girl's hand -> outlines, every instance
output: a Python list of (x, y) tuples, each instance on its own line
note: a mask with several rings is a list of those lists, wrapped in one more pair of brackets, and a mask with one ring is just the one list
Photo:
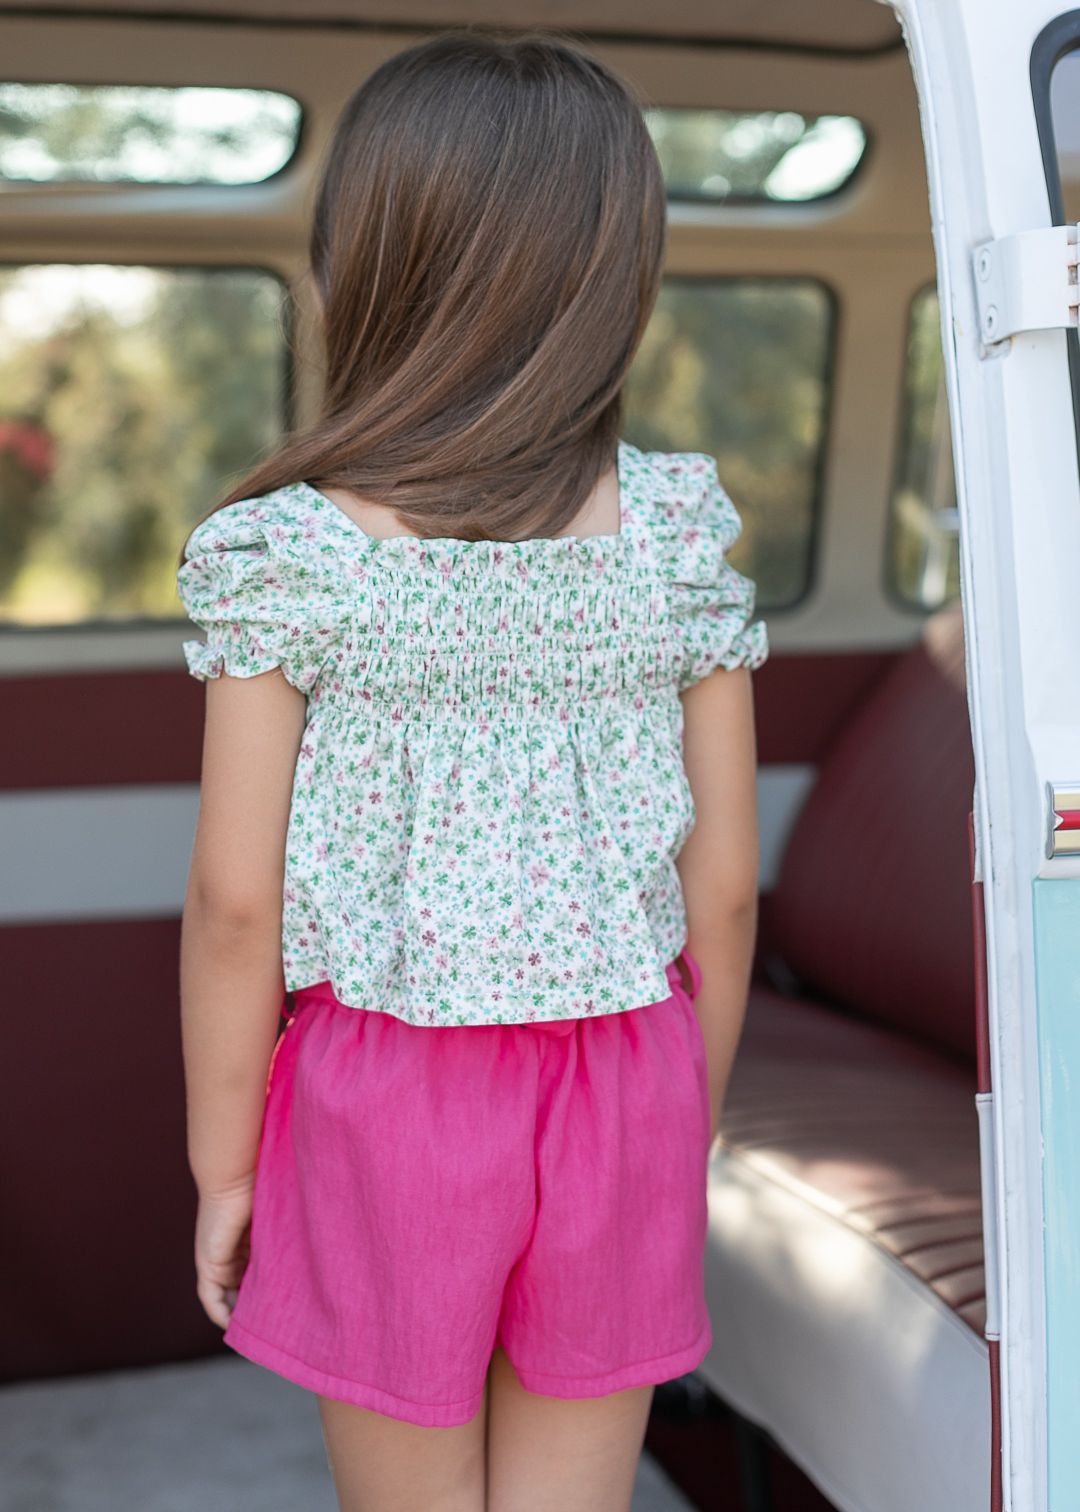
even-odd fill
[(200, 1192), (196, 1222), (194, 1252), (199, 1300), (210, 1319), (224, 1329), (227, 1325), (235, 1304), (238, 1290), (250, 1253), (250, 1225), (255, 1173), (251, 1173), (246, 1179), (226, 1191)]

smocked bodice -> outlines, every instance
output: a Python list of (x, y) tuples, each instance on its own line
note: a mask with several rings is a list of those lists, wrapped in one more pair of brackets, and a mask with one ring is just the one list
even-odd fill
[(507, 543), (438, 541), (392, 538), (357, 548), (352, 580), (365, 589), (323, 679), (330, 698), (347, 693), (396, 718), (573, 718), (584, 702), (648, 698), (670, 678), (676, 647), (666, 620), (664, 594), (651, 559), (627, 537), (567, 538)]

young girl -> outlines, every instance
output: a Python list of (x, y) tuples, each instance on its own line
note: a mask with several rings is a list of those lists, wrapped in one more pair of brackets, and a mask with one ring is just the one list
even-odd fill
[(177, 578), (184, 605), (207, 639), (184, 642), (190, 672), (208, 683), (200, 813), (184, 913), (180, 970), (190, 1161), (199, 1196), (195, 1249), (198, 1297), (232, 1349), (315, 1392), (337, 1497), (346, 1512), (616, 1512), (628, 1507), (654, 1386), (700, 1365), (712, 1343), (704, 1296), (706, 1162), (744, 1012), (756, 915), (757, 845), (750, 671), (768, 655), (752, 583), (725, 560), (741, 524), (707, 454), (642, 451), (620, 437), (622, 387), (657, 294), (664, 248), (665, 188), (640, 107), (623, 81), (572, 43), (543, 35), (504, 40), (464, 31), (416, 45), (384, 62), (351, 98), (334, 132), (315, 204), (310, 256), (325, 337), (327, 381), (320, 417), (254, 470), (189, 536)]

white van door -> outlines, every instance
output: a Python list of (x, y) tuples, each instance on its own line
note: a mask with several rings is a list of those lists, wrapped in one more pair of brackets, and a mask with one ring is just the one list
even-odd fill
[(919, 95), (928, 172), (960, 507), (963, 599), (976, 779), (977, 875), (984, 885), (991, 1090), (982, 1100), (989, 1334), (999, 1370), (1000, 1459), (995, 1466), (995, 1501), (1011, 1512), (1074, 1512), (1080, 1504), (1080, 992), (1080, 508), (1076, 421), (1080, 400), (1080, 348), (1077, 343), (1076, 222), (1080, 217), (1080, 11), (1063, 11), (1057, 0), (897, 0)]

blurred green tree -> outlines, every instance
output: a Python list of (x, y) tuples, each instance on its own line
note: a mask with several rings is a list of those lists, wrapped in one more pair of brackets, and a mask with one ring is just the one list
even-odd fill
[(0, 436), (0, 512), (5, 520), (0, 616), (26, 623), (66, 623), (101, 617), (176, 615), (175, 553), (185, 522), (201, 517), (232, 480), (272, 447), (283, 429), (287, 364), (283, 286), (276, 277), (260, 271), (34, 266), (0, 271), (0, 425), (31, 422), (50, 439), (47, 476), (30, 473)]
[(912, 302), (908, 328), (904, 407), (898, 471), (891, 500), (887, 574), (894, 590), (904, 600), (919, 609), (935, 609), (960, 594), (960, 561), (956, 488), (940, 326), (940, 308), (935, 286), (922, 289)]
[(756, 579), (759, 607), (791, 604), (805, 590), (831, 377), (829, 367), (833, 317), (831, 297), (819, 283), (804, 280), (671, 278), (665, 284), (628, 382), (625, 432), (630, 440), (646, 448), (703, 451), (716, 457), (720, 479), (742, 516), (745, 529), (732, 551), (732, 563)]

